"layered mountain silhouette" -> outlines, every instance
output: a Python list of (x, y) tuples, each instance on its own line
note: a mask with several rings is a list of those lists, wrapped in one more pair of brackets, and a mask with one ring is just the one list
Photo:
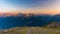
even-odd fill
[(33, 15), (35, 14), (26, 14), (20, 13), (15, 16), (12, 15), (8, 16), (4, 15), (0, 16), (0, 29), (6, 29), (14, 27), (19, 27), (28, 26), (37, 27), (35, 26), (40, 27), (45, 26), (51, 24), (53, 22), (60, 22), (60, 14), (55, 15), (43, 14)]

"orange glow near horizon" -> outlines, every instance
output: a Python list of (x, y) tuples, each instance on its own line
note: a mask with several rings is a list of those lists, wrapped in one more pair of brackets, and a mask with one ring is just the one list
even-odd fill
[(25, 10), (16, 10), (3, 12), (0, 11), (0, 16), (1, 14), (12, 15), (17, 15), (19, 13), (27, 13), (38, 14), (50, 14), (51, 15), (60, 14), (60, 10), (42, 10), (36, 9), (38, 10), (33, 9), (35, 10), (31, 9), (27, 9)]

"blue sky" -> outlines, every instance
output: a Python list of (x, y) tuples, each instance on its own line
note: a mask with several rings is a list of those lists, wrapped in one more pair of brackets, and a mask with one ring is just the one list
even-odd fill
[[(56, 0), (0, 0), (0, 10), (11, 10), (18, 9), (22, 9), (35, 8), (36, 7), (41, 9), (42, 8), (50, 8), (54, 7), (54, 3), (56, 5)], [(57, 6), (55, 6), (55, 7), (56, 7)]]
[(10, 3), (10, 5), (21, 7), (28, 8), (33, 7), (36, 6), (34, 7), (41, 6), (46, 6), (46, 4), (50, 4), (54, 2), (51, 0), (7, 0), (4, 2)]

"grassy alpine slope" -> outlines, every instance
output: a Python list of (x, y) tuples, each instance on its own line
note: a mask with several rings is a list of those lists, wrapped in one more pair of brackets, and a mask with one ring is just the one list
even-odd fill
[(3, 34), (60, 34), (60, 28), (51, 28), (39, 27), (15, 27), (17, 28), (13, 28), (5, 30), (1, 30), (0, 33)]

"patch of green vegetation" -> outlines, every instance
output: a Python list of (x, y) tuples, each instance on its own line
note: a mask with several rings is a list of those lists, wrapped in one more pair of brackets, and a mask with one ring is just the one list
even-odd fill
[(0, 31), (1, 34), (60, 34), (60, 28), (52, 28), (40, 27), (17, 27), (15, 28), (8, 29), (6, 30)]

